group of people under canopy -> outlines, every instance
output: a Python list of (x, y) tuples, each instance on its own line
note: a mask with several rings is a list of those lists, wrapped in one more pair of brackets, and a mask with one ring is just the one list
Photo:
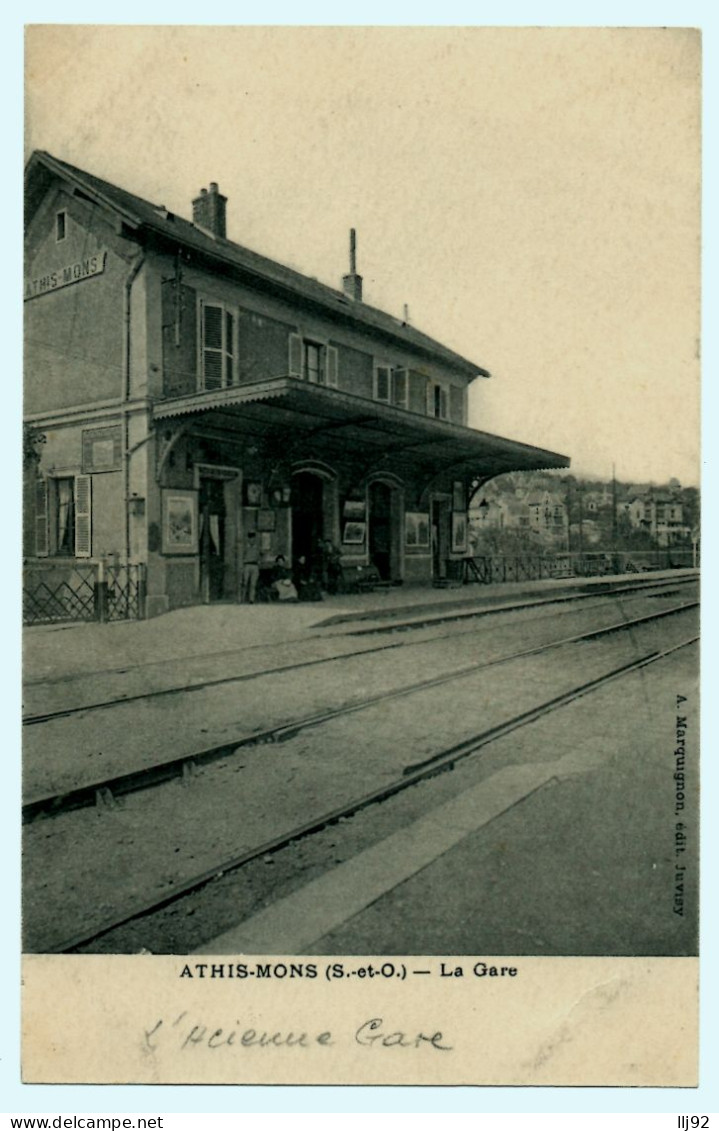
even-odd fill
[(310, 556), (302, 554), (290, 565), (283, 554), (277, 555), (273, 567), (267, 574), (265, 587), (269, 590), (270, 600), (321, 600), (323, 592), (334, 594), (341, 590), (342, 582), (341, 551), (328, 539), (319, 539), (315, 552)]

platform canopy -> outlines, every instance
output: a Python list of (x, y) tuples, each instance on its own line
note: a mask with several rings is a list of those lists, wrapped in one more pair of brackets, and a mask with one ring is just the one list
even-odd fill
[(279, 377), (210, 392), (202, 392), (154, 404), (154, 419), (158, 422), (176, 420), (190, 426), (200, 422), (233, 432), (262, 437), (284, 433), (291, 437), (293, 447), (320, 441), (328, 454), (360, 454), (366, 459), (395, 456), (429, 467), (436, 473), (445, 470), (489, 479), (508, 471), (568, 468), (570, 460), (564, 455), (402, 409), (290, 377)]

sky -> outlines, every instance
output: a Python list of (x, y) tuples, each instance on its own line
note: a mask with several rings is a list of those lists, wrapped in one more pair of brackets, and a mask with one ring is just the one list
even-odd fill
[(228, 199), (228, 237), (338, 288), (348, 267), (348, 231), (356, 227), (365, 301), (400, 317), (407, 303), (411, 323), (491, 372), (491, 380), (476, 379), (470, 394), (470, 425), (571, 456), (575, 473), (629, 481), (698, 483), (699, 469), (700, 38), (696, 31), (678, 28), (213, 27), (38, 25), (26, 33), (26, 156), (38, 147), (187, 217), (199, 189), (215, 180)]

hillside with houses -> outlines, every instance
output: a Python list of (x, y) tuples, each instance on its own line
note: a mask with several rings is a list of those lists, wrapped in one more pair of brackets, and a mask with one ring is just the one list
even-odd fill
[(601, 551), (646, 552), (674, 547), (690, 548), (699, 542), (700, 491), (694, 487), (683, 487), (675, 477), (662, 484), (599, 480), (549, 472), (526, 473), (516, 472), (501, 476), (489, 482), (475, 494), (470, 509), (470, 537), (475, 554), (528, 553), (589, 553)]

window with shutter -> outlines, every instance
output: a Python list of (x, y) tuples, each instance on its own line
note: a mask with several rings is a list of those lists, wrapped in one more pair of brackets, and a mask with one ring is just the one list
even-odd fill
[(448, 420), (448, 390), (442, 385), (436, 383), (430, 386), (430, 414), (439, 419)]
[(35, 556), (47, 556), (49, 551), (48, 510), (48, 485), (46, 479), (39, 479), (36, 484), (35, 493)]
[(75, 526), (74, 537), (76, 557), (91, 557), (91, 475), (80, 475), (75, 478)]
[(304, 339), (300, 334), (292, 333), (289, 336), (289, 356), (288, 371), (290, 376), (306, 380), (310, 383), (336, 388), (338, 384), (338, 349), (320, 342)]

